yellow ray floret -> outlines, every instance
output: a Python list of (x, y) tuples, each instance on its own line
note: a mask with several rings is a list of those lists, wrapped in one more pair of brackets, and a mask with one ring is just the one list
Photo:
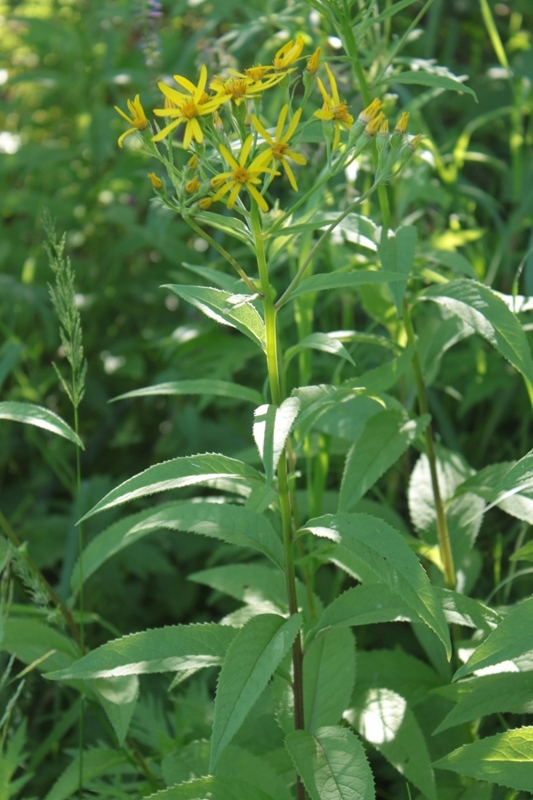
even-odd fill
[(354, 120), (353, 116), (348, 112), (348, 107), (346, 101), (341, 101), (339, 96), (335, 78), (328, 64), (325, 67), (328, 75), (330, 86), (330, 93), (327, 92), (321, 79), (317, 78), (318, 85), (323, 98), (323, 104), (322, 109), (314, 112), (314, 116), (325, 121), (334, 121), (335, 130), (333, 144), (333, 149), (337, 148), (340, 138), (340, 125), (349, 129)]
[(267, 166), (271, 158), (269, 150), (258, 155), (247, 165), (246, 164), (253, 143), (253, 136), (251, 133), (244, 142), (238, 162), (223, 144), (219, 147), (220, 153), (231, 168), (231, 170), (217, 175), (211, 181), (211, 187), (218, 190), (213, 197), (213, 202), (221, 199), (225, 194), (230, 193), (227, 203), (228, 208), (232, 209), (237, 199), (240, 190), (244, 187), (264, 212), (268, 211), (268, 206), (264, 198), (255, 187), (261, 183), (260, 174), (265, 173), (276, 175), (280, 174)]
[(220, 96), (210, 97), (205, 91), (207, 79), (207, 68), (202, 65), (198, 82), (196, 86), (189, 80), (177, 74), (173, 79), (185, 89), (187, 93), (179, 92), (163, 83), (158, 84), (159, 88), (165, 97), (165, 109), (154, 109), (154, 114), (172, 119), (173, 120), (154, 136), (152, 140), (157, 142), (162, 140), (173, 130), (182, 123), (186, 123), (183, 141), (183, 149), (188, 149), (193, 139), (199, 143), (203, 143), (203, 132), (197, 117), (211, 114), (224, 102), (230, 98)]
[(257, 131), (261, 134), (268, 146), (264, 152), (269, 154), (269, 162), (276, 161), (280, 162), (293, 188), (296, 192), (298, 189), (295, 177), (287, 159), (290, 159), (296, 163), (302, 165), (306, 164), (307, 160), (301, 155), (289, 149), (289, 141), (296, 129), (301, 115), (302, 110), (298, 109), (293, 116), (284, 134), (283, 129), (288, 112), (289, 105), (285, 104), (281, 110), (276, 128), (275, 137), (274, 139), (263, 126), (256, 116), (252, 115), (252, 123)]
[(230, 98), (236, 105), (240, 105), (244, 99), (254, 99), (264, 91), (272, 87), (285, 78), (285, 74), (275, 74), (269, 75), (263, 78), (253, 78), (246, 73), (240, 73), (234, 70), (229, 70), (231, 77), (225, 80), (221, 78), (217, 77), (210, 83), (210, 89), (215, 92), (215, 96), (222, 98), (223, 103)]
[(298, 35), (295, 40), (290, 40), (277, 51), (273, 60), (273, 65), (276, 70), (283, 70), (295, 63), (299, 58), (304, 46), (304, 40), (302, 36)]
[(117, 106), (114, 107), (117, 112), (133, 127), (124, 132), (119, 138), (118, 141), (119, 146), (122, 147), (124, 139), (131, 133), (144, 130), (149, 127), (149, 122), (146, 116), (140, 100), (140, 96), (136, 95), (133, 101), (127, 99), (127, 105), (131, 115), (131, 118)]

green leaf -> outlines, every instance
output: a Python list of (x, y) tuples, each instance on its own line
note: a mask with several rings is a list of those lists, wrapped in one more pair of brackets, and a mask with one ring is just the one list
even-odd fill
[(379, 649), (381, 650), (359, 651), (357, 657), (357, 680), (356, 684), (357, 692), (363, 695), (374, 689), (384, 688), (389, 689), (405, 698), (412, 709), (425, 702), (432, 689), (442, 686), (443, 680), (428, 664), (399, 649)]
[(137, 675), (130, 675), (122, 677), (106, 678), (97, 678), (90, 682), (112, 725), (119, 744), (122, 748), (124, 744), (131, 720), (136, 707), (139, 694), (139, 680)]
[(475, 270), (468, 259), (460, 253), (451, 251), (432, 249), (425, 250), (421, 254), (426, 259), (445, 266), (470, 278), (477, 280), (477, 274)]
[(407, 278), (413, 265), (417, 235), (416, 228), (411, 225), (400, 227), (396, 232), (389, 230), (386, 238), (382, 238), (378, 246), (378, 253), (383, 269), (406, 277), (403, 281), (391, 282), (389, 287), (399, 316), (401, 316), (403, 299), (407, 285)]
[(314, 349), (332, 354), (344, 359), (355, 366), (352, 356), (340, 341), (333, 334), (325, 333), (314, 333), (305, 337), (297, 344), (287, 349), (285, 353), (285, 366), (286, 368), (294, 356), (306, 349)]
[(122, 483), (103, 498), (83, 517), (81, 521), (99, 512), (138, 498), (164, 491), (208, 482), (220, 478), (243, 479), (248, 482), (265, 484), (261, 474), (241, 461), (217, 454), (203, 454), (173, 459), (153, 466)]
[(457, 773), (517, 790), (530, 791), (533, 785), (533, 727), (523, 727), (494, 735), (461, 747), (434, 763), (435, 767), (452, 771)]
[[(396, 83), (422, 85), (470, 94), (477, 102), (477, 98), (474, 91), (463, 83), (462, 79), (451, 75), (447, 69), (447, 75), (439, 74), (436, 72), (428, 72), (424, 70), (415, 70), (411, 71), (405, 71), (397, 74), (391, 75), (377, 82), (375, 86), (386, 84), (393, 85)], [(444, 69), (441, 67), (435, 67), (435, 69)]]
[(306, 789), (312, 800), (374, 800), (375, 796), (373, 777), (362, 745), (353, 732), (339, 727), (324, 727), (317, 730), (314, 735), (302, 730), (292, 732), (286, 738), (286, 745), (292, 757)]
[(507, 672), (498, 674), (481, 676), (456, 684), (461, 691), (460, 699), (458, 703), (435, 730), (435, 734), (452, 727), (485, 717), (490, 714), (510, 712), (517, 713), (531, 713), (531, 705), (533, 697), (533, 672)]
[(523, 666), (530, 670), (533, 665), (533, 627), (532, 623), (533, 605), (533, 597), (520, 602), (487, 637), (474, 651), (466, 663), (456, 671), (454, 681), (477, 670), (499, 664), (505, 661), (523, 662)]
[(225, 216), (208, 211), (198, 212), (193, 215), (195, 220), (222, 231), (233, 237), (238, 239), (246, 244), (253, 245), (253, 238), (249, 230), (243, 222), (234, 216)]
[(309, 521), (302, 530), (309, 530), (316, 535), (332, 539), (338, 545), (331, 558), (335, 562), (342, 563), (344, 554), (348, 555), (348, 560), (357, 567), (360, 564), (366, 573), (383, 582), (390, 588), (397, 592), (403, 599), (436, 634), (443, 644), (449, 657), (451, 653), (449, 633), (443, 613), (432, 586), (422, 566), (401, 535), (384, 521), (366, 514), (341, 513), (334, 515), (328, 515)]
[(430, 419), (429, 415), (425, 415), (415, 420), (410, 419), (404, 410), (385, 410), (371, 416), (367, 421), (359, 437), (350, 448), (346, 459), (339, 497), (339, 511), (349, 511), (390, 467), (396, 462), (429, 423)]
[(263, 399), (260, 393), (248, 387), (222, 380), (208, 379), (199, 379), (195, 380), (186, 380), (167, 382), (127, 392), (114, 398), (109, 402), (114, 402), (123, 399), (150, 396), (173, 395), (210, 395), (228, 397), (252, 403), (256, 405), (261, 403)]
[(533, 448), (505, 472), (493, 489), (492, 499), (495, 503), (499, 503), (506, 498), (521, 491), (533, 488)]
[(207, 797), (211, 800), (278, 800), (253, 784), (234, 775), (230, 778), (219, 775), (198, 778), (147, 796), (145, 796), (145, 800), (202, 800)]
[(428, 299), (444, 305), (484, 338), (504, 356), (529, 382), (533, 384), (533, 362), (528, 341), (520, 323), (501, 298), (489, 288), (475, 281), (458, 279), (443, 285), (433, 286), (422, 295), (420, 299)]
[[(287, 784), (269, 761), (261, 755), (256, 755), (240, 747), (230, 744), (224, 751), (217, 765), (216, 776), (226, 776), (230, 781), (234, 779), (236, 775), (241, 776), (251, 783), (255, 787), (263, 791), (276, 800), (291, 800), (292, 794)], [(246, 800), (249, 796), (247, 792), (242, 795), (241, 800)]]
[(374, 746), (394, 767), (420, 790), (428, 800), (437, 800), (436, 786), (427, 745), (422, 731), (405, 698), (388, 688), (374, 688), (364, 693), (356, 692), (355, 705), (344, 716), (364, 739)]
[[(376, 250), (375, 242), (377, 227), (373, 220), (360, 214), (350, 213), (336, 225), (336, 230), (343, 233), (348, 241), (374, 251)], [(338, 219), (338, 212), (328, 212), (312, 209), (275, 234), (284, 237), (311, 230), (325, 229)]]
[(257, 309), (249, 302), (243, 302), (235, 306), (230, 302), (233, 296), (230, 292), (209, 287), (170, 284), (163, 287), (172, 291), (180, 297), (196, 307), (209, 317), (224, 325), (236, 328), (246, 335), (264, 350), (266, 342), (265, 325)]
[(268, 485), (272, 482), (281, 456), (284, 451), (286, 442), (299, 411), (300, 403), (297, 397), (289, 397), (278, 406), (266, 404), (259, 406), (254, 413), (253, 436), (265, 468), (265, 477)]
[(34, 664), (39, 671), (54, 669), (62, 669), (67, 667), (80, 655), (73, 641), (63, 634), (40, 621), (18, 617), (12, 614), (4, 623), (4, 635), (1, 645), (2, 651), (14, 654), (25, 665)]
[(316, 625), (309, 634), (306, 643), (313, 640), (319, 632), (327, 629), (347, 627), (384, 622), (404, 621), (413, 619), (418, 622), (420, 618), (407, 603), (403, 601), (400, 595), (382, 583), (366, 583), (347, 590), (337, 597), (325, 608)]
[(435, 592), (441, 603), (446, 619), (449, 624), (466, 626), (489, 633), (503, 620), (497, 612), (475, 599), (451, 590), (435, 587)]
[(99, 748), (83, 752), (81, 758), (78, 754), (71, 762), (47, 794), (44, 800), (70, 800), (76, 795), (81, 777), (85, 789), (89, 781), (107, 773), (117, 772), (117, 767), (126, 762), (125, 755), (118, 750)]
[(293, 299), (298, 296), (312, 292), (324, 291), (328, 291), (332, 289), (352, 289), (365, 284), (384, 283), (389, 283), (406, 280), (404, 276), (397, 273), (383, 270), (359, 270), (352, 272), (336, 272), (321, 274), (315, 274), (301, 281), (291, 294), (289, 298)]
[(88, 679), (153, 673), (216, 666), (221, 664), (227, 649), (237, 632), (235, 629), (213, 623), (169, 626), (129, 635), (109, 642), (95, 649), (65, 669), (45, 674), (48, 679), (55, 680)]
[(85, 581), (109, 558), (145, 536), (162, 529), (179, 530), (219, 539), (235, 546), (251, 548), (264, 554), (279, 567), (283, 568), (283, 547), (279, 537), (266, 517), (245, 507), (223, 503), (186, 501), (166, 504), (130, 516), (114, 524), (93, 539), (83, 553), (81, 571), (78, 560), (72, 572), (71, 588), (74, 595), (79, 591), (81, 574)]
[(343, 712), (349, 706), (356, 674), (355, 641), (352, 633), (344, 627), (328, 632), (314, 640), (310, 646), (306, 648), (303, 661), (304, 709), (305, 729), (311, 733), (324, 726), (337, 724), (341, 720)]
[(253, 617), (237, 634), (229, 648), (218, 680), (211, 745), (210, 771), (212, 771), (225, 748), (239, 729), (247, 715), (267, 685), (275, 670), (287, 653), (300, 629), (302, 619), (298, 613), (287, 620), (280, 616), (268, 614)]
[(84, 445), (73, 429), (60, 417), (53, 412), (45, 408), (31, 403), (10, 401), (0, 402), (0, 419), (3, 419), (20, 422), (41, 428), (67, 439), (83, 449)]
[(385, 392), (395, 385), (404, 374), (411, 368), (411, 364), (415, 349), (415, 345), (410, 345), (401, 352), (399, 356), (395, 357), (388, 362), (365, 372), (357, 378), (348, 380), (347, 385), (355, 387), (363, 387), (372, 392)]

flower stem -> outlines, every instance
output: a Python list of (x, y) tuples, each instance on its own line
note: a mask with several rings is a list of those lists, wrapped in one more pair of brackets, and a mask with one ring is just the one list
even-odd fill
[[(261, 286), (266, 332), (266, 354), (271, 400), (277, 407), (283, 401), (278, 354), (278, 344), (276, 320), (278, 312), (274, 306), (272, 288), (269, 280), (264, 241), (258, 205), (252, 200), (251, 217), (251, 225), (254, 238), (259, 275)], [(287, 464), (287, 455), (285, 447), (277, 468), (279, 499), (282, 527), (286, 584), (290, 616), (298, 613), (293, 543), (293, 523)], [(303, 682), (303, 658), (301, 638), (299, 633), (292, 646), (293, 676), (294, 718), (295, 729), (304, 729)], [(304, 800), (306, 792), (298, 777), (297, 786), (297, 800)]]

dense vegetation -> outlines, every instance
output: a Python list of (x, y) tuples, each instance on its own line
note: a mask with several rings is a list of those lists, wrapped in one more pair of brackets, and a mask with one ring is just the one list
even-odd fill
[(238, 800), (416, 800), (522, 800), (533, 793), (533, 597), (531, 593), (533, 496), (531, 311), (533, 307), (533, 129), (533, 13), (529, 0), (384, 0), (137, 0), (23, 0), (0, 4), (0, 162), (2, 230), (0, 260), (0, 800), (85, 797)]

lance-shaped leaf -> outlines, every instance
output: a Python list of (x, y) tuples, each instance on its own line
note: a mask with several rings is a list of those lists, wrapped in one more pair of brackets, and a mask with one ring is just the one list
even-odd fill
[(328, 291), (334, 289), (354, 289), (362, 285), (378, 283), (391, 283), (405, 280), (404, 276), (392, 271), (384, 270), (359, 270), (352, 272), (343, 272), (337, 271), (332, 273), (320, 274), (316, 274), (302, 280), (290, 295), (291, 299), (304, 294), (321, 291)]
[(163, 287), (172, 291), (180, 297), (195, 306), (207, 316), (215, 320), (221, 324), (236, 328), (247, 336), (264, 350), (266, 339), (264, 322), (256, 308), (250, 303), (245, 302), (235, 307), (229, 300), (233, 296), (230, 292), (209, 287), (177, 285), (167, 285)]
[(303, 661), (304, 707), (305, 729), (312, 732), (324, 726), (337, 724), (341, 719), (344, 711), (349, 706), (355, 680), (356, 668), (355, 640), (353, 634), (344, 627), (328, 632), (313, 641), (306, 649)]
[(514, 789), (530, 792), (533, 785), (533, 727), (522, 727), (491, 736), (461, 747), (434, 763), (434, 767), (447, 770)]
[(354, 700), (354, 706), (347, 711), (344, 716), (363, 738), (376, 748), (397, 770), (414, 784), (430, 800), (437, 800), (435, 781), (427, 745), (421, 729), (405, 698), (390, 689), (379, 687), (362, 693), (357, 691)]
[(529, 382), (533, 384), (533, 362), (528, 341), (520, 323), (501, 298), (489, 288), (475, 281), (458, 279), (443, 285), (433, 286), (425, 292), (421, 299), (428, 299), (444, 305), (482, 336), (516, 367)]
[(74, 595), (79, 591), (81, 576), (85, 582), (105, 561), (132, 544), (158, 530), (165, 529), (185, 531), (221, 540), (233, 545), (249, 548), (262, 553), (278, 566), (283, 566), (283, 547), (279, 537), (265, 516), (242, 506), (220, 503), (185, 501), (166, 504), (131, 515), (115, 523), (93, 539), (83, 552), (81, 570), (79, 560), (72, 570), (71, 589)]
[(150, 396), (173, 395), (177, 396), (184, 395), (212, 395), (232, 398), (256, 404), (261, 403), (263, 398), (260, 393), (253, 389), (227, 381), (212, 379), (196, 379), (167, 382), (131, 391), (112, 398), (111, 402), (129, 398)]
[(59, 416), (48, 409), (31, 403), (11, 401), (0, 402), (0, 419), (15, 421), (41, 428), (67, 439), (83, 449), (84, 445), (73, 429)]
[(521, 660), (530, 668), (533, 663), (533, 597), (520, 602), (487, 637), (480, 646), (476, 648), (466, 663), (456, 671), (454, 681), (482, 668), (489, 667), (508, 661)]
[(338, 554), (341, 564), (344, 552), (352, 563), (361, 565), (366, 578), (373, 575), (371, 582), (382, 581), (391, 589), (397, 593), (436, 634), (443, 643), (449, 658), (451, 654), (451, 645), (447, 625), (442, 609), (424, 569), (399, 532), (382, 520), (366, 514), (341, 513), (334, 515), (327, 515), (309, 521), (301, 530), (308, 530), (316, 535), (328, 537), (338, 544), (331, 557), (334, 562)]
[(197, 778), (149, 795), (145, 796), (145, 800), (202, 800), (207, 797), (211, 800), (278, 800), (269, 793), (247, 781), (233, 775), (229, 777), (222, 775), (216, 775)]
[(300, 402), (297, 397), (289, 397), (279, 406), (265, 404), (258, 407), (254, 413), (253, 435), (265, 468), (266, 483), (271, 483), (293, 424), (299, 412)]
[(83, 520), (99, 512), (138, 498), (164, 491), (208, 482), (219, 478), (230, 479), (242, 479), (252, 485), (264, 484), (264, 480), (259, 472), (241, 461), (217, 454), (203, 454), (173, 459), (153, 466), (122, 483), (103, 498), (81, 519)]
[(194, 669), (220, 665), (228, 647), (238, 632), (235, 629), (213, 623), (169, 626), (129, 635), (109, 642), (95, 649), (65, 669), (46, 674), (47, 678), (55, 680), (87, 679)]
[(344, 728), (330, 726), (320, 728), (313, 734), (300, 730), (290, 733), (286, 738), (286, 744), (311, 800), (375, 800), (375, 795), (373, 777), (362, 744), (354, 733)]
[(509, 672), (492, 675), (481, 676), (456, 684), (461, 691), (459, 702), (445, 718), (435, 731), (435, 734), (452, 727), (484, 717), (490, 714), (510, 712), (519, 713), (527, 713), (531, 708), (531, 703), (533, 696), (533, 671), (525, 672)]
[(415, 420), (410, 419), (404, 410), (386, 410), (377, 413), (368, 419), (361, 434), (351, 447), (346, 458), (339, 499), (339, 511), (349, 511), (390, 467), (396, 462), (429, 423), (430, 419), (429, 415), (425, 415)]
[(118, 750), (96, 748), (77, 755), (70, 763), (46, 795), (44, 800), (71, 800), (76, 794), (80, 785), (80, 777), (84, 786), (88, 788), (87, 784), (92, 780), (102, 775), (108, 774), (116, 774), (120, 765), (127, 762), (124, 754)]
[(238, 633), (229, 648), (218, 680), (211, 745), (210, 772), (214, 769), (221, 754), (243, 723), (245, 718), (267, 685), (274, 672), (291, 646), (301, 626), (301, 617), (298, 613), (287, 619), (276, 615), (266, 614), (253, 617)]
[[(454, 76), (448, 69), (441, 66), (431, 65), (426, 61), (426, 69), (422, 70), (405, 71), (388, 77), (377, 82), (375, 85), (396, 83), (421, 85), (469, 94), (477, 100), (475, 92), (463, 83), (467, 76)], [(426, 71), (431, 68), (435, 71)]]
[(404, 281), (391, 282), (389, 286), (398, 314), (401, 315), (403, 299), (407, 285), (407, 278), (413, 264), (417, 235), (416, 228), (411, 225), (400, 227), (396, 232), (389, 230), (387, 236), (382, 238), (378, 245), (378, 253), (383, 269), (405, 277)]
[(355, 363), (352, 357), (341, 341), (332, 334), (328, 333), (314, 333), (305, 337), (297, 344), (287, 349), (285, 353), (285, 366), (287, 366), (294, 356), (306, 349), (313, 349), (335, 355), (347, 361), (355, 366)]

